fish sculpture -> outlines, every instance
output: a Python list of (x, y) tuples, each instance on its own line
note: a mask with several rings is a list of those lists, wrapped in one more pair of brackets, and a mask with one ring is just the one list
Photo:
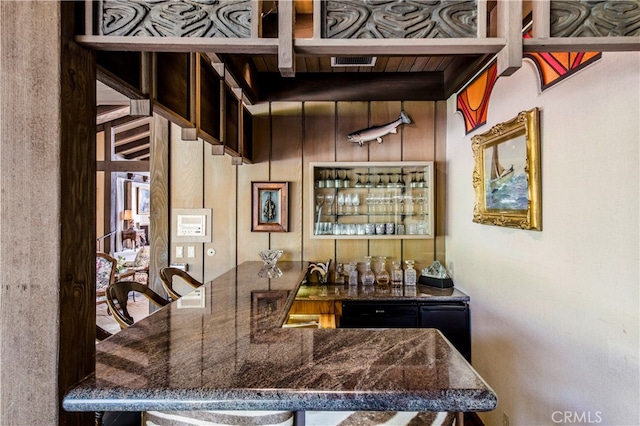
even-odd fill
[(365, 142), (376, 140), (380, 143), (382, 143), (382, 137), (390, 133), (397, 133), (397, 127), (403, 124), (410, 124), (411, 121), (404, 111), (401, 111), (399, 118), (389, 123), (383, 125), (370, 127), (370, 128), (359, 130), (348, 135), (347, 138), (350, 142), (356, 143), (362, 147)]

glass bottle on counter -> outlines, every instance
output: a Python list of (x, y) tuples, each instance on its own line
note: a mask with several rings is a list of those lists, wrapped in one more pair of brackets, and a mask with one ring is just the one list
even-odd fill
[(402, 286), (403, 282), (403, 271), (401, 267), (401, 261), (397, 260), (399, 261), (393, 261), (392, 263), (393, 267), (391, 275), (391, 278), (392, 286), (397, 287), (398, 287)]
[(357, 262), (350, 262), (349, 276), (348, 281), (349, 286), (356, 286), (357, 288), (358, 282), (358, 273)]
[(341, 263), (337, 263), (336, 266), (334, 279), (334, 283), (337, 285), (343, 285), (345, 281), (344, 280), (344, 265)]
[(385, 287), (389, 284), (390, 278), (390, 276), (386, 269), (386, 257), (382, 256), (380, 258), (379, 256), (380, 264), (380, 269), (376, 275), (376, 281), (379, 286), (385, 286)]
[(405, 262), (407, 266), (404, 272), (404, 280), (405, 286), (415, 286), (417, 282), (417, 274), (415, 269), (414, 268), (414, 261), (412, 260), (406, 260)]
[(375, 276), (371, 268), (371, 256), (366, 256), (365, 259), (365, 271), (362, 275), (362, 284), (365, 286), (372, 286), (375, 282)]

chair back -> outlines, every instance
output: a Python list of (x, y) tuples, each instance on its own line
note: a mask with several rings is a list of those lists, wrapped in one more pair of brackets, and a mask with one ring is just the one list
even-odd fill
[(185, 295), (180, 293), (174, 288), (173, 281), (173, 277), (178, 277), (191, 286), (191, 287), (196, 288), (200, 287), (203, 284), (197, 280), (181, 269), (173, 267), (166, 267), (161, 269), (160, 276), (163, 287), (169, 296), (172, 300), (176, 300)]
[(133, 263), (133, 267), (141, 268), (148, 267), (150, 262), (150, 246), (146, 245), (141, 247), (136, 254)]
[(104, 297), (107, 287), (115, 282), (115, 277), (117, 266), (117, 260), (111, 256), (103, 252), (96, 252), (96, 299), (97, 303), (105, 303), (104, 299), (98, 301), (98, 297)]
[(134, 319), (129, 313), (127, 309), (127, 305), (129, 293), (133, 291), (140, 293), (147, 298), (151, 302), (160, 307), (166, 306), (169, 302), (148, 287), (134, 281), (120, 281), (108, 286), (106, 293), (107, 303), (114, 317), (122, 329), (127, 328), (134, 323)]

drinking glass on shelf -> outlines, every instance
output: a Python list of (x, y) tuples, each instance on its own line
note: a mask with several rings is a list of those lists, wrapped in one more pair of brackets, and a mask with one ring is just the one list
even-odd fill
[(405, 182), (403, 178), (403, 174), (401, 171), (399, 174), (399, 178), (397, 182), (397, 187), (404, 187), (406, 186)]
[(367, 179), (365, 183), (365, 187), (367, 188), (371, 188), (373, 187), (373, 183), (371, 181), (371, 173), (367, 173)]
[(349, 215), (351, 214), (352, 200), (351, 194), (346, 194), (344, 201), (346, 208), (345, 214)]
[(386, 187), (386, 183), (385, 185), (382, 180), (382, 175), (384, 175), (384, 173), (381, 174), (377, 173), (376, 172), (377, 180), (376, 187), (378, 188), (382, 188)]
[(385, 212), (389, 213), (393, 213), (392, 200), (392, 195), (390, 192), (383, 194), (383, 201)]
[(406, 194), (405, 197), (405, 213), (408, 214), (413, 214), (414, 210), (414, 200), (412, 195), (410, 194)]
[(352, 198), (352, 202), (354, 209), (354, 213), (355, 215), (359, 214), (358, 209), (358, 208), (360, 204), (360, 199), (358, 193), (355, 193), (353, 197)]
[(323, 206), (325, 200), (325, 196), (322, 194), (316, 194), (316, 202), (318, 214), (320, 214), (322, 206)]
[(344, 194), (340, 193), (338, 196), (337, 202), (338, 206), (338, 210), (337, 214), (340, 215), (344, 214), (343, 213), (343, 209), (345, 202)]
[(419, 213), (423, 214), (425, 212), (424, 208), (425, 200), (425, 196), (423, 192), (421, 191), (420, 190), (417, 194), (416, 200), (418, 205), (419, 205)]
[(350, 186), (350, 179), (348, 173), (350, 172), (346, 169), (344, 170), (345, 174), (343, 178), (342, 187), (345, 188), (349, 188)]
[(364, 183), (362, 181), (362, 177), (363, 173), (356, 173), (357, 177), (357, 181), (355, 185), (356, 188), (360, 188), (364, 187)]
[(334, 174), (333, 170), (328, 170), (327, 173), (326, 178), (326, 182), (325, 186), (328, 188), (333, 188), (335, 185), (334, 177), (333, 173)]
[(327, 210), (329, 211), (326, 213), (330, 215), (333, 214), (333, 208), (334, 198), (335, 198), (334, 194), (327, 194), (325, 197), (325, 198), (328, 208)]

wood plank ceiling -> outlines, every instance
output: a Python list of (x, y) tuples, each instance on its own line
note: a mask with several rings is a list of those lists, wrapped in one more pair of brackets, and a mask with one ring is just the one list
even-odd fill
[(129, 99), (100, 82), (97, 82), (97, 115), (96, 119), (97, 131), (110, 131), (113, 144), (113, 160), (150, 160), (150, 117), (130, 116)]

